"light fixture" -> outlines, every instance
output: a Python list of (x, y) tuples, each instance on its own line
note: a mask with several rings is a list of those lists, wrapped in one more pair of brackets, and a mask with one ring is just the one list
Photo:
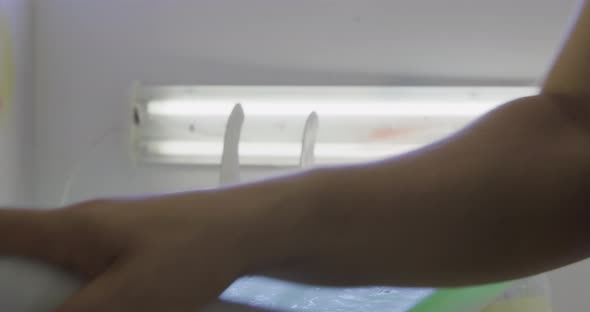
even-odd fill
[(474, 119), (504, 103), (516, 98), (535, 94), (539, 91), (533, 87), (404, 87), (262, 86), (138, 86), (134, 95), (134, 145), (138, 159), (146, 161), (211, 165), (219, 164), (223, 147), (223, 136), (228, 116), (237, 103), (243, 107), (245, 116), (239, 149), (241, 163), (245, 165), (280, 166), (296, 166), (299, 162), (303, 129), (306, 118), (311, 112), (316, 112), (319, 118), (319, 130), (315, 147), (315, 159), (318, 164), (345, 163), (378, 159), (412, 150), (458, 130)]

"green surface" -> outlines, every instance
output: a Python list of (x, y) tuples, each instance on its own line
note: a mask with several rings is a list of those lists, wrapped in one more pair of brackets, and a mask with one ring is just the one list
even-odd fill
[(488, 304), (508, 290), (512, 283), (504, 283), (467, 288), (457, 289), (445, 289), (439, 290), (416, 306), (409, 312), (479, 312)]

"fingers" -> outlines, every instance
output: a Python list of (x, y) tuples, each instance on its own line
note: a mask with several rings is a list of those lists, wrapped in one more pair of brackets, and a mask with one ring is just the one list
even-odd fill
[(61, 209), (48, 210), (14, 209), (0, 209), (0, 256), (32, 258), (46, 263), (53, 264), (74, 272), (85, 278), (91, 278), (101, 273), (119, 253), (120, 247), (117, 242), (105, 236), (105, 232), (99, 228), (91, 215), (84, 213), (72, 214), (73, 210)]
[(59, 239), (63, 239), (58, 220), (52, 217), (52, 213), (45, 210), (15, 209), (0, 209), (0, 256), (17, 256), (30, 257), (42, 259), (48, 259), (56, 257), (55, 252), (59, 249), (53, 248)]
[(179, 266), (173, 259), (159, 254), (152, 257), (136, 257), (136, 261), (128, 261), (124, 264), (116, 263), (108, 270), (60, 307), (56, 312), (127, 312), (131, 311), (154, 312), (170, 311), (179, 312), (193, 312), (216, 298), (228, 286), (229, 281), (213, 277), (207, 268), (198, 269), (203, 274), (194, 274), (195, 269), (200, 267), (198, 263), (193, 263), (192, 267)]

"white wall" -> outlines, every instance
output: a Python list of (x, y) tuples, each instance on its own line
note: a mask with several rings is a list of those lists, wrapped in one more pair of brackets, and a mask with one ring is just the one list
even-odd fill
[(8, 20), (11, 31), (15, 73), (15, 79), (14, 100), (11, 108), (6, 115), (0, 121), (0, 206), (7, 205), (27, 205), (33, 203), (32, 193), (33, 187), (32, 173), (33, 175), (33, 137), (34, 127), (33, 106), (32, 47), (32, 35), (31, 2), (27, 0), (14, 1), (0, 0), (0, 13)]
[[(125, 131), (108, 131), (113, 127), (126, 128), (129, 118), (127, 93), (132, 82), (202, 84), (529, 84), (540, 77), (564, 31), (575, 0), (497, 0), (364, 0), (319, 1), (315, 0), (179, 0), (157, 1), (131, 0), (36, 0), (36, 113), (37, 163), (36, 198), (42, 205), (58, 205), (68, 176), (82, 156), (92, 156), (79, 172), (84, 179), (73, 181), (72, 193), (75, 200), (97, 195), (151, 192), (210, 186), (216, 183), (215, 169), (168, 167), (134, 169), (127, 156), (127, 139)], [(553, 275), (557, 311), (578, 312), (587, 311), (588, 301), (584, 292), (590, 285), (590, 265), (586, 264)], [(102, 140), (97, 140), (106, 133), (111, 133)]]

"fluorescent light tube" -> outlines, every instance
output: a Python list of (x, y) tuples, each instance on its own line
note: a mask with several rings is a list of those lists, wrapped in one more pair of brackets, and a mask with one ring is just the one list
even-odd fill
[(154, 115), (175, 117), (202, 116), (227, 116), (235, 104), (239, 103), (243, 105), (245, 113), (258, 116), (307, 116), (310, 112), (315, 111), (321, 116), (328, 116), (332, 117), (341, 116), (381, 116), (385, 115), (396, 116), (475, 116), (483, 114), (496, 107), (500, 103), (483, 101), (457, 102), (369, 102), (352, 103), (344, 99), (334, 99), (329, 101), (307, 102), (289, 101), (289, 100), (273, 102), (260, 100), (254, 101), (205, 100), (195, 99), (174, 99), (150, 101), (147, 105), (147, 114)]
[(306, 116), (312, 111), (316, 111), (320, 116), (367, 116), (384, 115), (407, 116), (475, 116), (480, 115), (501, 104), (512, 99), (537, 93), (539, 89), (531, 87), (383, 87), (281, 86), (195, 86), (193, 87), (148, 87), (140, 89), (138, 96), (148, 115), (171, 116), (226, 116), (237, 103), (243, 104), (246, 115), (267, 116)]
[[(322, 143), (315, 146), (315, 157), (316, 163), (326, 164), (335, 163), (346, 163), (376, 160), (417, 149), (422, 145), (416, 144), (404, 144), (396, 145), (374, 144), (332, 143)], [(147, 154), (153, 156), (157, 159), (164, 160), (168, 157), (175, 161), (180, 161), (207, 164), (218, 164), (222, 153), (222, 142), (174, 141), (152, 141), (141, 143), (141, 148)], [(298, 164), (301, 152), (301, 144), (296, 142), (241, 142), (240, 147), (240, 162), (245, 165), (293, 166)]]

